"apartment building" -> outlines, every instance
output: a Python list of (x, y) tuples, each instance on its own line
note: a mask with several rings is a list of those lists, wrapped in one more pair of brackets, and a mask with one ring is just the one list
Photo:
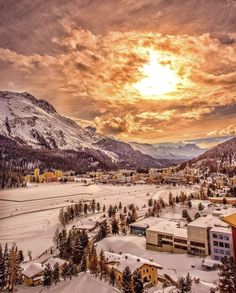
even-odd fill
[(179, 221), (172, 220), (160, 218), (158, 218), (158, 222), (156, 225), (152, 226), (146, 230), (146, 245), (147, 249), (163, 252), (180, 253), (187, 253), (188, 249), (187, 236), (187, 230), (184, 228), (180, 228), (180, 224)]
[(233, 247), (232, 234), (231, 230), (229, 227), (215, 226), (217, 227), (213, 227), (210, 231), (210, 238), (211, 256), (213, 260), (215, 260), (220, 261), (223, 257), (228, 256), (226, 257), (232, 256), (234, 255), (233, 251)]

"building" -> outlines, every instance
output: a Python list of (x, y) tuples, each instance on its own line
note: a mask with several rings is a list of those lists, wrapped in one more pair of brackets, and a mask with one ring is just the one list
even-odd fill
[(213, 227), (210, 231), (210, 238), (211, 258), (214, 260), (221, 261), (222, 258), (226, 256), (228, 257), (234, 255), (233, 250), (232, 233), (230, 227), (215, 226), (217, 227)]
[[(207, 216), (203, 216), (195, 220), (187, 225), (187, 234), (189, 250), (189, 253), (196, 255), (205, 256), (209, 255), (211, 253), (210, 236), (212, 227), (216, 230), (217, 227), (223, 228), (227, 228), (228, 227), (218, 216), (208, 215)], [(220, 231), (218, 228), (218, 232), (220, 233)], [(212, 237), (213, 239), (213, 235), (212, 233)]]
[(42, 284), (43, 274), (43, 266), (39, 263), (29, 263), (24, 269), (22, 273), (23, 277), (23, 281), (25, 285), (30, 286), (37, 286)]
[(145, 236), (146, 234), (146, 229), (147, 229), (151, 226), (155, 225), (158, 222), (159, 218), (155, 217), (148, 217), (138, 221), (134, 222), (129, 225), (131, 235), (132, 234), (141, 235)]
[(221, 219), (225, 222), (231, 226), (232, 231), (233, 247), (234, 253), (234, 257), (236, 257), (236, 212), (233, 213), (228, 215), (226, 215)]
[(131, 254), (126, 253), (122, 254), (118, 254), (107, 252), (105, 252), (106, 263), (107, 263), (109, 268), (113, 268), (115, 273), (116, 280), (115, 281), (115, 285), (119, 288), (121, 287), (121, 283), (123, 274), (123, 272), (127, 266), (128, 266), (133, 274), (135, 270), (136, 271), (140, 272), (144, 285), (145, 288), (148, 288), (154, 286), (158, 283), (158, 270), (163, 268), (162, 267), (162, 266), (156, 263), (151, 259), (149, 260), (142, 258), (136, 256)]
[(146, 230), (146, 248), (152, 250), (163, 252), (180, 253), (188, 253), (187, 228), (180, 228), (180, 220), (171, 220), (162, 218), (158, 218), (158, 222), (156, 225), (152, 226)]

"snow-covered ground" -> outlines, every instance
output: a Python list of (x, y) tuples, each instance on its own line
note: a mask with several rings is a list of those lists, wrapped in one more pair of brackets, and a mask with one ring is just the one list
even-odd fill
[(164, 268), (160, 271), (160, 275), (165, 273), (177, 280), (178, 276), (186, 276), (189, 271), (192, 278), (200, 278), (201, 283), (198, 285), (194, 285), (194, 289), (193, 293), (209, 293), (211, 284), (218, 280), (218, 276), (217, 271), (204, 271), (201, 266), (202, 262), (202, 258), (198, 257), (191, 256), (186, 254), (177, 254), (158, 252), (146, 250), (146, 242), (144, 237), (129, 235), (131, 236), (114, 236), (108, 237), (99, 242), (97, 245), (98, 252), (102, 249), (105, 251), (112, 251), (116, 253), (123, 253), (127, 252), (147, 259), (152, 259)]
[(52, 238), (56, 230), (60, 225), (58, 218), (59, 208), (65, 206), (75, 203), (81, 200), (88, 200), (95, 199), (103, 205), (104, 203), (107, 207), (111, 204), (119, 204), (120, 200), (124, 204), (129, 204), (133, 203), (140, 207), (147, 203), (147, 191), (151, 196), (155, 194), (157, 190), (156, 186), (152, 185), (121, 186), (107, 185), (94, 185), (86, 186), (80, 183), (69, 183), (67, 184), (53, 183), (51, 184), (42, 184), (32, 186), (27, 188), (15, 189), (0, 192), (0, 243), (10, 242), (8, 243), (16, 242), (18, 246), (26, 252), (30, 249), (33, 253), (33, 257), (39, 255), (52, 244)]
[(55, 287), (53, 284), (53, 286), (49, 288), (45, 288), (41, 286), (35, 287), (23, 287), (25, 286), (19, 287), (19, 288), (17, 292), (20, 293), (48, 293), (46, 292), (56, 293), (60, 292), (61, 293), (91, 293), (95, 292), (100, 293), (115, 293), (120, 292), (120, 291), (110, 286), (106, 283), (95, 278), (90, 275), (82, 273), (78, 277), (74, 278), (70, 281), (65, 282), (63, 281), (59, 282)]

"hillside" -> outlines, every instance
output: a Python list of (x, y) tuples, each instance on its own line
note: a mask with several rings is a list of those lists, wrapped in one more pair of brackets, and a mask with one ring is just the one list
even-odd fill
[(194, 166), (203, 170), (207, 170), (207, 169), (211, 172), (221, 172), (226, 173), (235, 174), (236, 170), (236, 137), (233, 138), (214, 147), (196, 158), (182, 164), (180, 168), (184, 168), (186, 165), (193, 166)]

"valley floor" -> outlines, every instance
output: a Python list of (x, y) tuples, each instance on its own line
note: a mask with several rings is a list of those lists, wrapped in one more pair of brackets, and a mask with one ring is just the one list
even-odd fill
[[(124, 206), (133, 203), (140, 208), (140, 213), (148, 208), (143, 208), (147, 203), (149, 198), (158, 199), (160, 196), (167, 201), (170, 191), (175, 195), (183, 190), (187, 195), (197, 190), (197, 186), (193, 187), (185, 187), (183, 186), (177, 187), (146, 185), (125, 186), (103, 185), (85, 185), (81, 183), (70, 183), (66, 184), (52, 183), (35, 185), (22, 189), (14, 189), (0, 192), (0, 241), (2, 244), (15, 242), (19, 248), (23, 250), (26, 256), (28, 250), (31, 250), (34, 258), (38, 256), (53, 244), (52, 238), (57, 228), (61, 227), (58, 218), (60, 208), (82, 200), (90, 200), (94, 199), (102, 205), (105, 204), (107, 209), (110, 204), (115, 205), (121, 201)], [(126, 235), (128, 236), (110, 236), (97, 243), (97, 250), (104, 249), (105, 251), (124, 252), (128, 252), (147, 259), (153, 258), (156, 262), (163, 266), (162, 274), (166, 273), (174, 279), (177, 279), (179, 275), (185, 276), (189, 271), (192, 277), (200, 278), (201, 283), (194, 286), (194, 293), (206, 293), (210, 291), (210, 285), (214, 283), (218, 278), (217, 271), (206, 272), (201, 269), (202, 258), (181, 254), (160, 253), (146, 250), (144, 237)], [(33, 293), (39, 292), (92, 292), (97, 289), (99, 293), (117, 292), (117, 290), (85, 274), (71, 280), (66, 283), (63, 281), (49, 289), (42, 289), (42, 287), (32, 288), (21, 287), (19, 292)], [(170, 218), (181, 217), (181, 207), (177, 207), (166, 209), (164, 216)], [(190, 212), (191, 217), (197, 211), (198, 199), (191, 202), (193, 206)], [(70, 227), (79, 220), (74, 220), (68, 227)], [(149, 293), (154, 292), (152, 288)]]

